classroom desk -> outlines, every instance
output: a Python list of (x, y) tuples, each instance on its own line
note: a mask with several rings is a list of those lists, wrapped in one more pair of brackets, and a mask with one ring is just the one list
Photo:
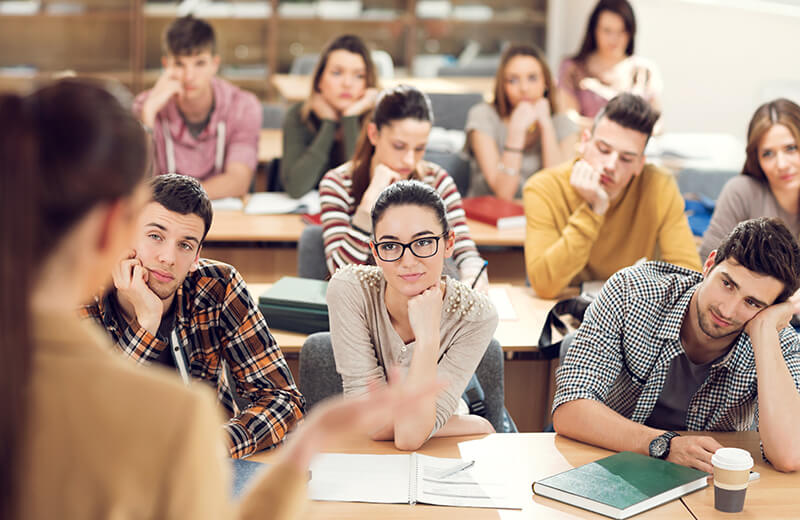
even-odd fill
[[(215, 213), (212, 225), (204, 243), (204, 256), (233, 264), (249, 282), (274, 282), (282, 276), (297, 274), (297, 242), (305, 226), (300, 215), (247, 215), (242, 211), (222, 210)], [(488, 271), (491, 281), (524, 284), (526, 279), (523, 249), (525, 228), (499, 231), (493, 226), (468, 219), (471, 236), (481, 250), (481, 254), (489, 263)]]
[[(494, 85), (494, 77), (400, 77), (391, 79), (380, 79), (381, 88), (391, 87), (400, 84), (405, 84), (413, 86), (426, 93), (460, 94), (465, 93), (478, 93), (483, 94), (485, 99), (489, 102)], [(311, 76), (304, 75), (274, 74), (270, 76), (272, 85), (276, 88), (280, 96), (288, 102), (293, 103), (305, 100), (309, 97), (311, 86)]]
[(277, 157), (282, 157), (282, 129), (261, 129), (259, 137), (258, 150), (258, 163), (266, 163)]
[[(530, 433), (526, 434), (499, 434), (431, 439), (418, 451), (427, 455), (443, 457), (460, 457), (476, 460), (475, 472), (490, 475), (503, 474), (513, 486), (512, 493), (520, 498), (523, 510), (501, 510), (415, 505), (395, 505), (310, 501), (304, 519), (365, 519), (370, 518), (459, 520), (480, 519), (600, 519), (605, 517), (546, 498), (534, 495), (531, 490), (531, 482), (607, 456), (612, 452), (571, 440), (553, 433)], [(336, 440), (325, 452), (384, 454), (401, 453), (389, 442), (372, 441), (364, 437)], [(643, 520), (681, 520), (694, 518), (681, 500), (675, 500), (634, 517)], [(250, 460), (267, 462), (274, 457), (274, 452), (261, 452), (251, 456)]]

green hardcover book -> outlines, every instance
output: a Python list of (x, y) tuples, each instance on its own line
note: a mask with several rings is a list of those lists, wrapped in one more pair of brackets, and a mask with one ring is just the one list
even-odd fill
[(707, 473), (659, 459), (631, 452), (622, 452), (532, 483), (534, 493), (617, 519), (627, 518), (707, 486)]
[(328, 309), (326, 301), (327, 282), (318, 280), (293, 277), (283, 277), (259, 297), (259, 308), (265, 317), (270, 328), (306, 333), (325, 331), (329, 330), (328, 319)]

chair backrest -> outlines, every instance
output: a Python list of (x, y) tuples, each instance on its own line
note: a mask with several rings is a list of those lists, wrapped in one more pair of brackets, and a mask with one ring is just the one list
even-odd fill
[(262, 103), (262, 128), (267, 129), (281, 129), (287, 109), (286, 105), (282, 103)]
[(298, 261), (297, 276), (303, 278), (309, 278), (321, 280), (325, 280), (328, 276), (323, 238), (323, 228), (319, 225), (307, 225), (302, 232), (298, 242)]
[[(392, 79), (394, 75), (393, 61), (390, 55), (384, 50), (375, 50), (370, 53), (375, 66), (378, 77), (386, 79)], [(296, 57), (291, 65), (289, 73), (297, 75), (311, 75), (319, 58), (319, 53), (309, 53)]]
[(469, 189), (470, 181), (470, 164), (460, 153), (448, 152), (429, 149), (425, 151), (424, 159), (439, 165), (446, 170), (453, 179), (459, 192), (462, 197), (466, 197)]
[(483, 96), (479, 93), (460, 93), (456, 94), (440, 93), (428, 93), (434, 113), (434, 122), (435, 126), (453, 130), (464, 130), (469, 110), (475, 105), (483, 101)]
[(485, 56), (478, 56), (464, 64), (447, 65), (439, 68), (437, 75), (441, 77), (465, 76), (491, 77), (495, 76), (498, 67), (500, 62), (500, 55), (487, 55)]
[(306, 401), (306, 410), (310, 410), (316, 403), (328, 397), (342, 393), (342, 380), (336, 369), (331, 340), (329, 332), (321, 332), (310, 335), (305, 341), (301, 349), (299, 360), (299, 377), (298, 386)]
[[(330, 396), (342, 393), (342, 380), (336, 369), (330, 333), (322, 332), (308, 336), (302, 347), (299, 360), (299, 389), (306, 399), (306, 407), (309, 411), (316, 403)], [(486, 409), (486, 418), (498, 432), (506, 431), (505, 425), (503, 353), (499, 342), (493, 338), (475, 372), (483, 390)]]
[(304, 54), (299, 56), (294, 59), (290, 68), (289, 74), (298, 75), (311, 75), (318, 59), (319, 55), (315, 53), (311, 54)]

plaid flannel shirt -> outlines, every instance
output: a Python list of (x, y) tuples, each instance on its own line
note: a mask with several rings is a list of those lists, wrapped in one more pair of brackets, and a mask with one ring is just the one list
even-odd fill
[[(176, 293), (176, 330), (187, 358), (190, 376), (209, 382), (216, 387), (218, 398), (233, 417), (223, 426), (233, 442), (229, 455), (239, 458), (278, 444), (303, 415), (304, 399), (296, 387), (287, 364), (260, 311), (251, 298), (243, 279), (232, 266), (203, 258), (197, 270), (189, 274)], [(154, 362), (167, 346), (167, 342), (151, 334), (136, 322), (128, 324), (112, 291), (81, 309), (82, 317), (92, 318), (107, 330), (116, 344), (124, 354), (142, 364)]]
[[(557, 372), (553, 411), (562, 404), (577, 399), (589, 399), (602, 402), (620, 414), (638, 423), (644, 423), (650, 415), (662, 390), (672, 360), (684, 352), (680, 342), (680, 329), (691, 298), (702, 279), (701, 273), (661, 262), (648, 262), (640, 266), (623, 269), (610, 278), (589, 308), (561, 366)], [(700, 431), (743, 431), (758, 423), (757, 378), (754, 356), (749, 336), (742, 332), (728, 354), (712, 365), (707, 378), (690, 400), (686, 421), (686, 429)], [(796, 385), (800, 389), (800, 343), (794, 330), (788, 327), (780, 331), (780, 344), (783, 356)]]

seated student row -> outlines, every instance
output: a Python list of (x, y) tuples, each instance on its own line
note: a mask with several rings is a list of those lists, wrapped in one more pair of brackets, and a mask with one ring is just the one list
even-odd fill
[[(213, 28), (206, 22), (189, 16), (175, 20), (164, 32), (164, 71), (154, 87), (138, 96), (133, 109), (154, 135), (158, 172), (180, 172), (201, 179), (212, 199), (245, 193), (256, 164), (256, 148), (261, 115), (256, 98), (216, 76), (219, 64)], [(468, 141), (465, 150), (472, 158), (473, 195), (493, 192), (506, 199), (517, 195), (522, 181), (542, 166), (549, 167), (570, 156), (578, 127), (556, 109), (557, 92), (546, 62), (536, 48), (526, 45), (511, 45), (504, 53), (495, 79), (494, 106), (483, 104), (474, 107), (467, 123)], [(281, 164), (281, 180), (289, 194), (297, 197), (316, 187), (324, 173), (352, 157), (358, 134), (377, 96), (376, 69), (365, 45), (358, 36), (346, 35), (333, 39), (322, 52), (312, 76), (312, 93), (306, 101), (291, 107), (283, 123), (284, 155)], [(623, 2), (600, 2), (597, 7), (601, 22), (610, 16), (623, 23), (630, 42), (636, 27), (629, 27)], [(598, 28), (594, 13), (587, 29), (587, 40), (601, 42), (596, 52), (604, 51), (602, 36), (608, 29)], [(512, 177), (521, 183), (515, 190)]]
[[(146, 203), (149, 195), (134, 189), (145, 168), (144, 140), (141, 133), (115, 102), (102, 91), (73, 82), (66, 82), (43, 90), (27, 100), (10, 96), (0, 104), (5, 120), (18, 120), (18, 128), (30, 130), (18, 136), (41, 144), (37, 161), (43, 165), (39, 171), (29, 163), (19, 166), (20, 171), (32, 172), (49, 182), (38, 183), (39, 190), (54, 186), (62, 188), (39, 193), (18, 187), (12, 191), (23, 207), (14, 206), (14, 200), (7, 200), (6, 208), (18, 217), (25, 212), (24, 208), (37, 208), (22, 193), (47, 202), (27, 220), (33, 226), (41, 218), (55, 235), (44, 244), (54, 244), (51, 252), (42, 252), (46, 257), (40, 272), (30, 274), (31, 282), (19, 277), (20, 269), (3, 270), (4, 274), (14, 272), (14, 277), (2, 281), (7, 288), (14, 282), (31, 283), (37, 288), (32, 295), (32, 304), (39, 314), (32, 331), (38, 348), (34, 351), (23, 349), (29, 357), (35, 352), (37, 362), (33, 375), (37, 390), (33, 395), (37, 401), (30, 409), (35, 424), (43, 425), (42, 420), (47, 417), (59, 421), (48, 411), (69, 409), (75, 414), (89, 413), (87, 420), (66, 423), (76, 425), (91, 424), (101, 437), (83, 435), (88, 451), (79, 449), (84, 444), (74, 443), (73, 452), (81, 454), (76, 460), (88, 460), (92, 453), (108, 453), (103, 449), (96, 451), (100, 438), (112, 441), (126, 437), (126, 451), (132, 458), (123, 460), (118, 468), (107, 463), (98, 466), (115, 472), (113, 478), (92, 474), (88, 467), (81, 471), (82, 478), (73, 478), (68, 496), (54, 491), (63, 487), (55, 485), (65, 470), (74, 475), (75, 460), (61, 464), (58, 455), (46, 455), (51, 444), (44, 436), (33, 437), (26, 449), (28, 468), (20, 486), (22, 493), (34, 493), (17, 501), (30, 509), (31, 517), (46, 516), (51, 503), (62, 517), (79, 516), (98, 506), (91, 497), (109, 495), (97, 493), (96, 482), (104, 482), (113, 498), (105, 503), (116, 508), (138, 507), (157, 515), (164, 512), (163, 507), (196, 512), (196, 517), (219, 512), (225, 507), (226, 487), (221, 479), (222, 472), (203, 470), (205, 487), (194, 480), (194, 491), (180, 486), (183, 467), (189, 472), (197, 461), (206, 459), (214, 452), (211, 432), (216, 430), (214, 417), (205, 401), (192, 398), (193, 392), (169, 381), (151, 368), (135, 370), (123, 361), (105, 355), (101, 349), (84, 350), (97, 342), (71, 315), (73, 307), (100, 283), (113, 263), (117, 268), (140, 277), (137, 281), (149, 281), (170, 300), (170, 295), (160, 290), (169, 285), (169, 273), (138, 269), (136, 262), (119, 264), (116, 258), (122, 248), (126, 247), (133, 228), (131, 223), (140, 206), (147, 204), (139, 222), (141, 229), (165, 227), (177, 233), (165, 241), (176, 250), (186, 249), (188, 242), (197, 242), (206, 224), (192, 212), (187, 215), (195, 217), (192, 229), (182, 228), (180, 218), (159, 218), (170, 214), (157, 201)], [(764, 425), (763, 439), (765, 452), (780, 470), (796, 469), (797, 448), (786, 438), (786, 432), (796, 431), (798, 397), (796, 387), (800, 379), (797, 336), (789, 329), (782, 330), (780, 337), (783, 347), (783, 356), (777, 346), (778, 330), (788, 318), (787, 305), (775, 305), (796, 289), (800, 270), (800, 253), (796, 242), (780, 224), (765, 221), (747, 223), (736, 230), (720, 248), (719, 257), (709, 257), (704, 270), (705, 282), (697, 273), (664, 264), (647, 264), (643, 267), (621, 272), (615, 279), (621, 282), (628, 276), (641, 281), (645, 296), (650, 293), (649, 284), (664, 288), (669, 286), (658, 278), (664, 276), (683, 279), (674, 289), (681, 291), (680, 306), (671, 304), (673, 294), (668, 290), (663, 294), (666, 313), (682, 313), (681, 308), (696, 309), (701, 326), (692, 328), (695, 334), (683, 338), (684, 330), (680, 328), (681, 339), (700, 348), (691, 350), (694, 354), (711, 349), (720, 354), (728, 353), (722, 360), (716, 359), (710, 368), (707, 386), (721, 389), (709, 391), (709, 409), (721, 413), (712, 400), (729, 391), (742, 391), (742, 409), (731, 409), (738, 419), (729, 422), (724, 415), (696, 419), (710, 428), (717, 420), (721, 428), (739, 429), (750, 424), (754, 409), (753, 404), (759, 395), (771, 396), (768, 402), (761, 401), (760, 407)], [(383, 403), (374, 396), (364, 403), (332, 405), (309, 419), (309, 424), (288, 453), (298, 456), (292, 463), (285, 462), (276, 466), (271, 475), (281, 480), (263, 480), (257, 487), (258, 494), (250, 495), (244, 506), (245, 510), (263, 503), (261, 512), (270, 511), (279, 514), (297, 500), (296, 491), (303, 486), (302, 472), (297, 470), (308, 461), (308, 452), (330, 433), (354, 428), (347, 419), (379, 412), (389, 401), (392, 413), (370, 418), (373, 433), (377, 424), (395, 424), (392, 435), (398, 435), (396, 418), (417, 413), (418, 406), (436, 411), (436, 429), (441, 423), (438, 401), (431, 400), (431, 392), (424, 392), (412, 400), (412, 408), (404, 408), (399, 404), (408, 396), (409, 388), (401, 383), (399, 387), (403, 398), (396, 401), (392, 394), (383, 393)], [(384, 192), (376, 205), (384, 208), (383, 219), (378, 211), (373, 214), (373, 225), (382, 238), (372, 247), (381, 249), (375, 255), (391, 255), (396, 243), (388, 247), (386, 241), (420, 239), (431, 241), (440, 225), (446, 231), (443, 204), (434, 190), (421, 184), (400, 183)], [(459, 289), (458, 283), (447, 282), (443, 295), (439, 284), (435, 283), (419, 295), (406, 294), (406, 300), (391, 298), (408, 307), (408, 327), (397, 329), (399, 321), (392, 319), (392, 325), (402, 339), (406, 337), (402, 330), (413, 332), (416, 338), (435, 338), (432, 306), (442, 306), (442, 312), (465, 313), (477, 317), (473, 329), (488, 337), (494, 327), (480, 325), (482, 319), (497, 322), (492, 309), (480, 306), (488, 302), (476, 292), (466, 301), (450, 302), (450, 289), (462, 297), (469, 295), (468, 288)], [(387, 265), (382, 265), (383, 275), (364, 267), (341, 271), (342, 277), (361, 272), (365, 276), (353, 278), (348, 282), (369, 292), (376, 276), (394, 280), (391, 286), (403, 279), (407, 288), (439, 278), (443, 258), (453, 248), (453, 233), (449, 232), (433, 241), (437, 246), (442, 239), (444, 249), (433, 252), (421, 249), (433, 245), (427, 242), (423, 244), (401, 243), (400, 257), (392, 275), (386, 276)], [(570, 377), (569, 367), (585, 371), (588, 365), (580, 361), (582, 355), (590, 355), (593, 350), (585, 351), (580, 334), (565, 363), (565, 367), (559, 374), (556, 427), (579, 438), (590, 433), (583, 425), (571, 433), (558, 408), (568, 401), (563, 396), (569, 394), (571, 399), (599, 399), (594, 395), (585, 394), (583, 390), (594, 386), (583, 376)], [(135, 478), (150, 471), (158, 474), (165, 460), (170, 460), (177, 480), (167, 486), (172, 490), (166, 503), (154, 500), (163, 495), (155, 490), (137, 493), (133, 503), (120, 473)], [(612, 280), (589, 312), (586, 323), (591, 324), (593, 319), (612, 321), (623, 304), (613, 302), (616, 295), (612, 289), (620, 283)], [(93, 399), (94, 406), (82, 412), (76, 408), (74, 398), (81, 386), (80, 382), (88, 380), (106, 389), (99, 396), (114, 395), (114, 403)], [(10, 169), (26, 156), (16, 137), (7, 136), (3, 143), (4, 164)], [(414, 354), (405, 382), (424, 383), (426, 372), (430, 381), (431, 367), (420, 361), (426, 356)], [(152, 441), (163, 436), (165, 425), (174, 432), (185, 455), (176, 458), (185, 465), (177, 465), (173, 443), (164, 443), (163, 448), (172, 450), (172, 459), (163, 453), (162, 444)], [(408, 201), (419, 200), (419, 194), (405, 200), (402, 195), (407, 185), (418, 186), (426, 196), (437, 202), (421, 211)], [(3, 316), (12, 321), (17, 328), (28, 320), (27, 305), (20, 306), (16, 303), (3, 309)], [(707, 452), (693, 454), (691, 458), (681, 459), (677, 441), (672, 460), (703, 467), (711, 445), (698, 440)], [(23, 261), (36, 252), (34, 243), (24, 241), (24, 237), (38, 236), (21, 229), (13, 238), (16, 245), (31, 244), (22, 248), (19, 258)], [(131, 424), (119, 424), (116, 411), (122, 406), (126, 418), (134, 409), (139, 411), (138, 434), (134, 435)], [(638, 423), (646, 417), (648, 406), (655, 406), (651, 393), (645, 393), (632, 418)], [(106, 189), (115, 191), (99, 193), (101, 188), (109, 183), (83, 182), (106, 177), (111, 170), (118, 172), (119, 183)], [(631, 447), (639, 451), (644, 450), (646, 435), (659, 432), (644, 428), (638, 435), (626, 437), (627, 441), (641, 443)], [(47, 475), (53, 476), (54, 487), (48, 491), (50, 500), (38, 500), (36, 495)], [(624, 349), (646, 352), (639, 346), (628, 341), (638, 336), (619, 330)], [(739, 382), (728, 390), (716, 363), (729, 364), (727, 374)], [(413, 272), (410, 280), (402, 274), (409, 265), (417, 267), (421, 264), (430, 266), (424, 273)], [(729, 316), (718, 311), (731, 305), (751, 307)], [(18, 341), (3, 341), (4, 355), (21, 347)], [(742, 290), (736, 294), (720, 293), (718, 285), (730, 286), (734, 284)], [(425, 340), (416, 346), (419, 353), (438, 351)], [(243, 286), (233, 273), (233, 288), (223, 292), (242, 295), (239, 291)], [(98, 193), (72, 193), (68, 187), (93, 187)], [(98, 149), (99, 136), (113, 136), (114, 142)], [(222, 292), (213, 281), (202, 281), (211, 294)], [(80, 135), (66, 136), (60, 129), (82, 128)], [(597, 443), (612, 442), (602, 435), (583, 439)], [(9, 379), (5, 382), (12, 388), (25, 387), (25, 382)], [(159, 410), (140, 406), (142, 397), (148, 402), (158, 403)], [(70, 143), (68, 156), (52, 143)], [(21, 442), (18, 433), (9, 446), (13, 454)], [(406, 211), (405, 218), (387, 218), (390, 212)], [(426, 423), (421, 431), (424, 439), (425, 432), (434, 432), (434, 423)], [(189, 410), (198, 411), (194, 421), (182, 419)], [(589, 325), (580, 330), (587, 335), (587, 344), (593, 344)], [(109, 435), (108, 429), (124, 428), (127, 434), (116, 433)], [(27, 176), (17, 174), (2, 177), (17, 181)], [(694, 324), (691, 312), (683, 322), (687, 327)], [(755, 353), (755, 367), (747, 360), (748, 352)], [(18, 432), (16, 423), (8, 421), (9, 432)], [(780, 244), (771, 244), (764, 238), (780, 237)], [(425, 237), (415, 231), (415, 224), (425, 228)], [(668, 457), (668, 451), (651, 452), (653, 456)], [(658, 445), (668, 444), (675, 436), (662, 434), (661, 438), (670, 437)], [(47, 391), (48, 385), (58, 384), (58, 392)], [(156, 183), (178, 178), (168, 176), (156, 179)], [(195, 303), (207, 304), (202, 295), (195, 298)], [(600, 326), (601, 330), (611, 332), (617, 329), (610, 326)], [(231, 315), (243, 314), (232, 304)], [(76, 369), (69, 370), (66, 366), (71, 358)], [(150, 239), (162, 238), (158, 233), (148, 233)], [(653, 342), (649, 347), (658, 352), (661, 347)], [(648, 314), (649, 323), (662, 323)], [(623, 283), (622, 291), (638, 290), (637, 286), (628, 289)], [(87, 370), (96, 370), (95, 376), (87, 377)], [(749, 260), (750, 256), (761, 260), (755, 265)], [(740, 334), (746, 324), (750, 335)], [(473, 342), (478, 347), (487, 343), (483, 340)], [(669, 352), (675, 356), (681, 350), (672, 348)], [(652, 335), (645, 334), (646, 342), (652, 342)], [(388, 298), (386, 311), (393, 313)], [(23, 313), (12, 313), (13, 308), (23, 309)], [(65, 268), (72, 272), (68, 277), (62, 273)], [(609, 364), (604, 371), (612, 371), (614, 364)], [(432, 258), (431, 263), (419, 262), (425, 258)], [(73, 358), (64, 357), (65, 352), (72, 352)], [(216, 273), (226, 277), (225, 268)], [(83, 485), (93, 482), (91, 491)], [(754, 276), (758, 280), (754, 286), (750, 279)], [(23, 400), (12, 402), (24, 407)], [(712, 340), (699, 335), (699, 329)], [(82, 375), (79, 381), (74, 378), (75, 373)], [(16, 110), (18, 105), (31, 110)], [(612, 373), (607, 381), (617, 380)], [(65, 423), (60, 420), (62, 436)], [(9, 213), (5, 222), (13, 222)], [(600, 312), (603, 306), (613, 310)], [(9, 331), (15, 328), (8, 325), (4, 330)], [(392, 204), (392, 196), (400, 197)], [(598, 388), (598, 396), (606, 393)], [(750, 337), (757, 348), (750, 346)], [(243, 347), (240, 342), (231, 348)], [(10, 471), (19, 466), (12, 463)], [(144, 480), (159, 483), (159, 479)], [(401, 282), (397, 289), (402, 290), (404, 286)], [(615, 347), (608, 353), (619, 352)], [(42, 126), (45, 121), (53, 127)], [(200, 324), (198, 328), (211, 330)], [(61, 177), (68, 175), (71, 182)], [(27, 294), (24, 289), (16, 294)], [(441, 296), (449, 298), (442, 303)], [(657, 377), (652, 384), (659, 385)], [(4, 256), (4, 262), (12, 259)], [(616, 406), (612, 400), (608, 406)]]

